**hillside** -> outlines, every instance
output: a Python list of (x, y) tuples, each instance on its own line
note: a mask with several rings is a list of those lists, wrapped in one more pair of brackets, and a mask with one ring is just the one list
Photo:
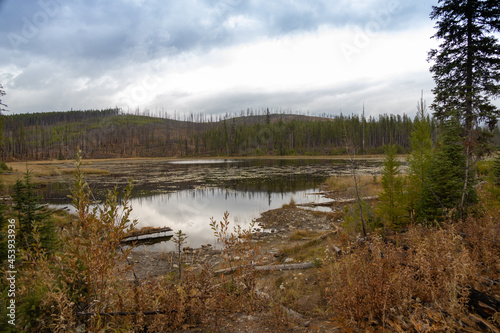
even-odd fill
[(76, 151), (81, 150), (86, 158), (198, 156), (301, 155), (317, 155), (344, 154), (346, 131), (348, 140), (353, 142), (361, 153), (382, 153), (384, 144), (391, 142), (398, 144), (400, 154), (409, 150), (409, 135), (413, 126), (412, 120), (406, 115), (381, 115), (377, 118), (363, 119), (356, 115), (327, 118), (293, 114), (266, 114), (219, 118), (215, 121), (191, 115), (190, 119), (204, 119), (200, 122), (160, 118), (143, 115), (126, 114), (117, 109), (38, 113), (3, 116), (3, 130), (0, 137), (2, 160), (36, 160), (73, 158)]

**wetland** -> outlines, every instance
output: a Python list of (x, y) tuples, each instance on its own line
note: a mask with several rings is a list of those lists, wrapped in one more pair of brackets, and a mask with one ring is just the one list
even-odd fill
[[(340, 159), (318, 158), (287, 159), (270, 158), (266, 159), (152, 159), (95, 160), (86, 162), (85, 168), (89, 170), (86, 178), (94, 194), (96, 200), (102, 200), (108, 190), (114, 187), (123, 188), (130, 178), (135, 182), (132, 203), (133, 211), (132, 216), (138, 220), (138, 227), (171, 227), (174, 231), (181, 230), (188, 235), (187, 246), (195, 248), (214, 242), (209, 223), (212, 217), (217, 220), (221, 220), (225, 211), (229, 211), (231, 224), (247, 227), (264, 212), (279, 208), (291, 202), (298, 204), (310, 202), (324, 202), (328, 200), (320, 194), (322, 185), (328, 177), (336, 175), (346, 175), (350, 172), (345, 160)], [(70, 201), (68, 195), (72, 180), (70, 173), (72, 162), (58, 164), (57, 170), (48, 175), (43, 175), (38, 179), (43, 183), (40, 193), (46, 202), (58, 208), (69, 207)], [(361, 159), (358, 173), (376, 174), (382, 163), (377, 159)], [(149, 251), (171, 251), (174, 245), (169, 242), (148, 246)]]

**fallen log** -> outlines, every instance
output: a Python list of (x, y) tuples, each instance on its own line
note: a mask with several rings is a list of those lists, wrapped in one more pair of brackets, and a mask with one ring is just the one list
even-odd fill
[(127, 234), (127, 237), (132, 237), (136, 236), (153, 234), (163, 232), (171, 231), (173, 230), (169, 227), (156, 227), (158, 228), (152, 227), (144, 227), (142, 228), (133, 230)]
[(231, 273), (241, 268), (245, 268), (252, 267), (257, 271), (280, 271), (289, 270), (308, 269), (314, 267), (314, 264), (311, 262), (305, 262), (307, 263), (288, 264), (276, 265), (254, 266), (250, 265), (242, 266), (237, 266), (218, 270), (214, 272), (215, 275), (226, 274)]
[[(309, 203), (296, 204), (296, 206), (309, 207), (315, 207), (322, 206), (326, 207), (336, 205), (334, 204), (339, 204), (352, 203), (357, 201), (358, 200), (354, 198), (350, 198), (348, 199), (339, 199), (326, 202), (322, 203), (311, 202)], [(366, 200), (366, 201), (379, 199), (378, 198), (378, 196), (370, 196), (368, 197), (364, 197), (360, 199), (362, 200)]]
[[(164, 314), (167, 312), (158, 310), (156, 311), (149, 311), (129, 312), (111, 312), (107, 313), (105, 312), (101, 312), (100, 311), (99, 316), (103, 317), (106, 316), (121, 316), (142, 315), (146, 315), (144, 316), (151, 315)], [(93, 312), (77, 312), (76, 315), (77, 317), (84, 316), (94, 316), (98, 314), (99, 313)], [(172, 311), (170, 312), (174, 312), (176, 311)]]
[(141, 244), (154, 244), (163, 241), (169, 240), (173, 236), (171, 228), (167, 227), (161, 228), (145, 228), (134, 231), (130, 233), (123, 239), (121, 241), (122, 244), (130, 244), (135, 242)]
[(493, 316), (500, 311), (500, 302), (492, 296), (484, 293), (474, 288), (469, 288), (469, 298), (467, 303), (467, 307), (479, 315), (484, 319), (487, 319)]
[(11, 196), (7, 195), (8, 196), (0, 196), (0, 202), (5, 205), (13, 205), (13, 198)]
[(335, 193), (344, 192), (348, 189), (346, 188), (342, 189), (339, 189), (327, 191), (315, 192), (311, 192), (305, 194), (307, 195), (327, 195)]

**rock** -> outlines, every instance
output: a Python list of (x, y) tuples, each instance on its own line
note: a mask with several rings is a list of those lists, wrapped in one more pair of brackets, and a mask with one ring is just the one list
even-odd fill
[(292, 258), (286, 258), (284, 262), (286, 265), (286, 263), (290, 263), (294, 262), (294, 259)]

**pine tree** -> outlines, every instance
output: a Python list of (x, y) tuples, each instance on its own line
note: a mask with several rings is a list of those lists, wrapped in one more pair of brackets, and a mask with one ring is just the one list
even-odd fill
[(397, 159), (397, 148), (394, 144), (385, 145), (385, 154), (384, 167), (382, 173), (382, 186), (383, 190), (379, 196), (378, 213), (381, 217), (384, 225), (384, 229), (389, 228), (399, 228), (402, 224), (404, 220), (405, 210), (403, 191), (403, 181), (400, 175), (401, 168), (401, 164)]
[(500, 114), (500, 110), (488, 100), (500, 96), (500, 47), (494, 33), (500, 31), (500, 3), (496, 0), (439, 0), (439, 6), (434, 6), (431, 15), (431, 19), (440, 19), (437, 23), (437, 32), (433, 37), (442, 40), (439, 50), (434, 49), (430, 51), (429, 58), (435, 62), (431, 69), (436, 85), (433, 91), (435, 99), (432, 105), (436, 117), (440, 120), (446, 120), (455, 117), (463, 124), (468, 134), (480, 121), (485, 121), (489, 124), (491, 130), (496, 124), (496, 119)]
[(414, 123), (413, 130), (410, 135), (411, 153), (407, 160), (408, 164), (408, 178), (409, 182), (408, 191), (408, 209), (411, 216), (415, 216), (416, 205), (422, 195), (428, 175), (430, 161), (432, 157), (432, 148), (431, 125), (426, 113), (426, 106), (422, 96), (421, 99), (417, 106), (417, 114)]
[(447, 216), (454, 212), (451, 217), (454, 218), (462, 217), (469, 206), (477, 202), (477, 195), (473, 186), (468, 186), (463, 206), (462, 204), (462, 193), (467, 165), (465, 151), (460, 134), (462, 129), (457, 120), (445, 123), (436, 151), (429, 164), (427, 182), (424, 182), (423, 192), (418, 205), (417, 212), (417, 219), (431, 225), (435, 220), (441, 221)]
[(34, 241), (33, 235), (34, 225), (37, 224), (37, 228), (40, 233), (42, 245), (45, 249), (50, 250), (54, 249), (56, 238), (54, 227), (54, 223), (50, 217), (50, 212), (45, 206), (40, 204), (40, 197), (35, 194), (34, 186), (31, 180), (31, 171), (27, 169), (24, 181), (19, 180), (15, 183), (13, 199), (14, 203), (14, 209), (17, 213), (19, 224), (19, 243), (22, 248), (28, 249)]
[(500, 96), (500, 46), (494, 32), (500, 32), (500, 3), (496, 0), (439, 0), (439, 6), (434, 6), (431, 15), (431, 19), (439, 19), (437, 26), (438, 30), (434, 37), (443, 40), (439, 50), (434, 49), (430, 51), (429, 58), (435, 64), (430, 68), (437, 86), (433, 89), (435, 99), (432, 105), (436, 118), (442, 121), (456, 119), (464, 127), (460, 134), (463, 139), (466, 157), (465, 176), (463, 180), (459, 210), (461, 215), (465, 210), (466, 197), (474, 177), (468, 173), (472, 166), (472, 156), (477, 145), (473, 132), (474, 128), (484, 122), (488, 124), (490, 131), (495, 127), (500, 110), (489, 101)]

